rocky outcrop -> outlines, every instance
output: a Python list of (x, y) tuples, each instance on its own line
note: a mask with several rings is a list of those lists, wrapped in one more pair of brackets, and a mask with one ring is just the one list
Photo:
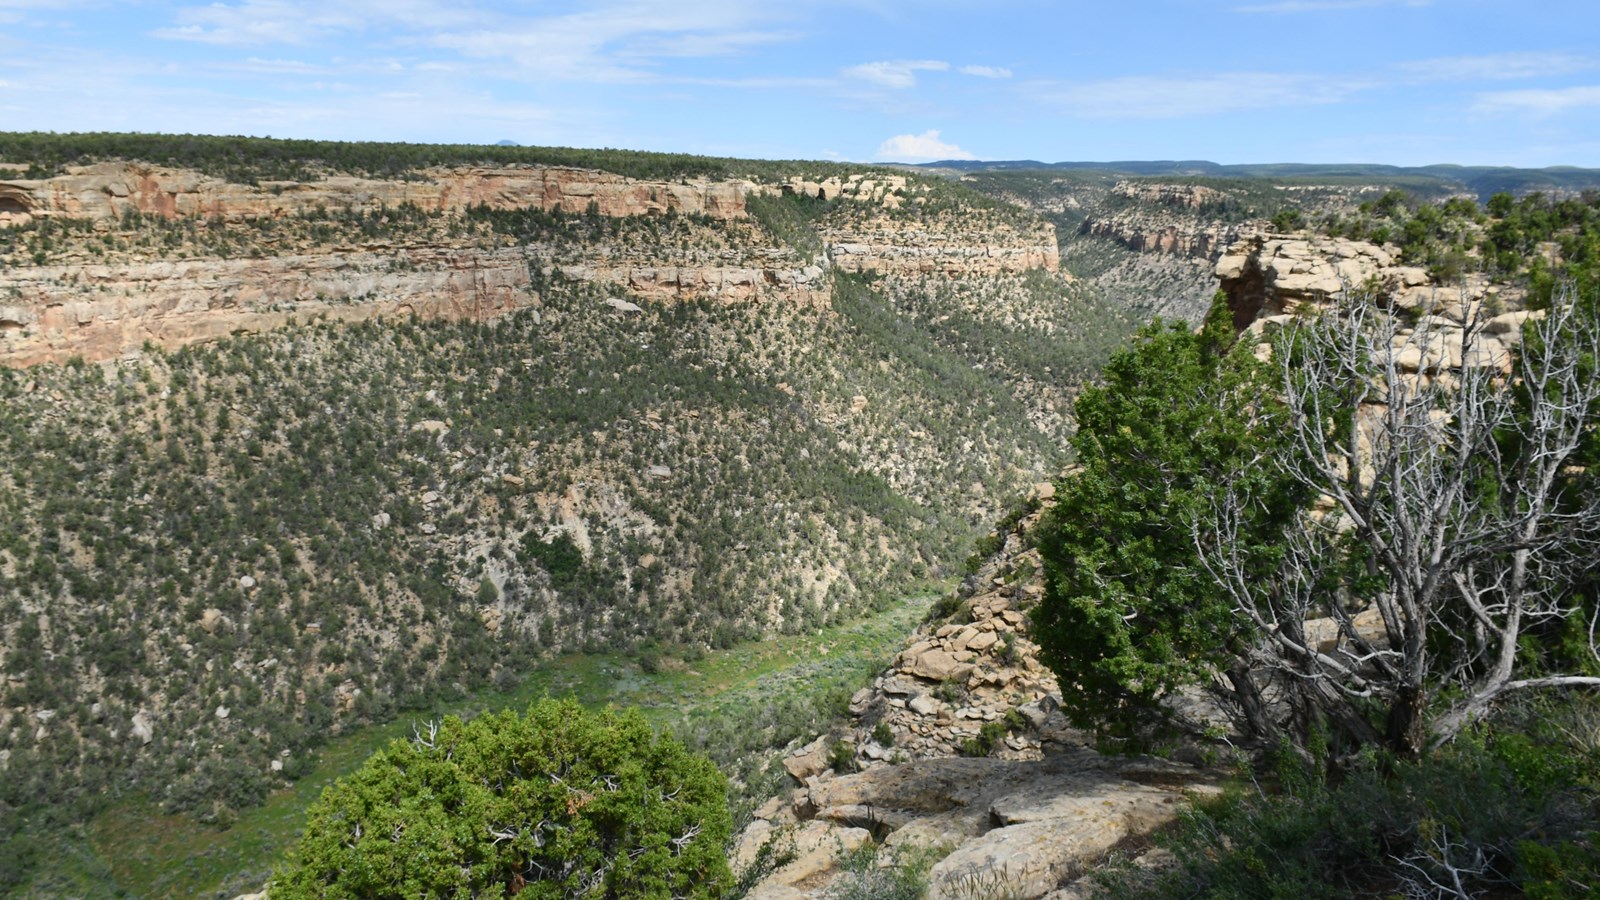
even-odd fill
[(842, 271), (906, 275), (939, 274), (954, 277), (1027, 271), (1039, 267), (1053, 272), (1059, 270), (1059, 253), (1053, 227), (1042, 222), (1030, 229), (1001, 226), (976, 231), (960, 227), (935, 227), (880, 218), (843, 228), (825, 229), (823, 236), (834, 262)]
[(67, 173), (44, 180), (0, 182), (0, 212), (10, 203), (21, 204), (29, 214), (112, 219), (132, 213), (169, 217), (215, 217), (231, 223), (255, 218), (290, 215), (319, 208), (370, 212), (411, 203), (429, 212), (459, 212), (479, 204), (501, 209), (532, 207), (582, 213), (592, 206), (606, 216), (655, 215), (673, 212), (734, 219), (745, 215), (744, 198), (753, 187), (749, 182), (688, 179), (677, 181), (646, 181), (594, 170), (552, 167), (454, 167), (423, 170), (416, 179), (397, 181), (334, 175), (316, 181), (240, 184), (194, 172), (128, 162), (107, 162), (67, 169)]
[(16, 366), (62, 361), (75, 356), (90, 360), (112, 359), (151, 344), (169, 348), (321, 317), (344, 322), (393, 317), (484, 320), (541, 302), (532, 288), (534, 274), (624, 287), (635, 296), (663, 303), (692, 297), (744, 303), (763, 297), (810, 306), (826, 304), (828, 285), (824, 270), (782, 253), (727, 259), (675, 259), (674, 253), (598, 253), (561, 266), (540, 247), (371, 247), (257, 259), (214, 259), (41, 266), (10, 270), (0, 277), (9, 296), (0, 307), (0, 364)]
[(1522, 290), (1492, 283), (1486, 275), (1470, 273), (1453, 285), (1438, 285), (1424, 268), (1402, 264), (1394, 247), (1318, 236), (1254, 237), (1231, 246), (1214, 269), (1233, 314), (1235, 328), (1261, 336), (1333, 301), (1347, 291), (1365, 291), (1374, 302), (1391, 305), (1423, 327), (1402, 329), (1393, 352), (1400, 371), (1434, 373), (1475, 365), (1510, 370), (1511, 352), (1520, 342), (1520, 326), (1530, 313), (1519, 310), (1525, 301)]
[[(798, 786), (790, 796), (767, 803), (736, 843), (734, 864), (748, 864), (765, 842), (780, 848), (792, 841), (797, 859), (764, 878), (750, 896), (772, 900), (824, 896), (840, 877), (839, 858), (845, 850), (876, 839), (889, 860), (899, 853), (936, 853), (927, 895), (940, 899), (983, 895), (1041, 898), (1071, 883), (1104, 854), (1174, 820), (1190, 797), (1217, 791), (1219, 773), (1173, 761), (1108, 757), (1086, 748), (1058, 711), (1059, 695), (1054, 677), (1038, 663), (1024, 614), (1042, 594), (1037, 553), (1022, 538), (1037, 520), (1037, 511), (1007, 530), (1000, 550), (963, 585), (964, 600), (950, 617), (927, 623), (911, 636), (889, 669), (852, 699), (853, 724), (842, 733), (819, 738), (789, 756), (783, 763)], [(829, 759), (851, 758), (850, 771), (831, 771)], [(1034, 500), (1046, 502), (1053, 489), (1040, 485)]]
[(857, 173), (844, 176), (819, 177), (793, 176), (775, 185), (764, 186), (759, 190), (787, 195), (798, 195), (825, 200), (844, 198), (883, 206), (890, 209), (897, 209), (902, 205), (908, 193), (919, 193), (905, 176), (880, 174)]
[(1112, 240), (1135, 252), (1171, 255), (1213, 261), (1224, 248), (1259, 229), (1260, 222), (1226, 223), (1205, 215), (1206, 208), (1221, 205), (1229, 199), (1229, 193), (1216, 188), (1193, 184), (1122, 181), (1114, 185), (1104, 211), (1085, 219), (1081, 227), (1082, 235)]
[(1179, 223), (1165, 222), (1148, 215), (1135, 213), (1085, 220), (1083, 234), (1113, 240), (1131, 250), (1142, 253), (1155, 253), (1212, 260), (1226, 247), (1234, 243), (1254, 229), (1252, 225), (1228, 225), (1220, 223)]
[(1208, 204), (1220, 203), (1229, 196), (1223, 191), (1212, 187), (1196, 184), (1120, 181), (1112, 189), (1112, 195), (1141, 205), (1164, 206), (1187, 210), (1199, 210)]
[[(485, 319), (539, 303), (535, 282), (553, 277), (619, 287), (641, 303), (705, 298), (723, 302), (767, 301), (825, 308), (831, 293), (829, 269), (966, 276), (1058, 267), (1053, 229), (1045, 223), (970, 230), (954, 216), (879, 215), (917, 192), (905, 176), (859, 173), (812, 181), (800, 176), (760, 187), (745, 181), (644, 181), (598, 171), (546, 167), (428, 169), (412, 180), (390, 182), (337, 175), (305, 183), (238, 184), (193, 172), (116, 161), (75, 168), (53, 179), (0, 182), (0, 224), (25, 225), (40, 217), (70, 217), (84, 237), (0, 269), (0, 365), (22, 366), (80, 357), (93, 362), (125, 355), (148, 343), (169, 348), (321, 317), (343, 321), (414, 315), (426, 318)], [(387, 238), (344, 246), (292, 240), (221, 259), (196, 249), (131, 245), (129, 214), (175, 219), (205, 217), (213, 229), (250, 229), (250, 223), (325, 210), (375, 213), (410, 203), (442, 222), (480, 205), (503, 209), (528, 207), (638, 217), (681, 213), (742, 222), (700, 227), (705, 241), (638, 239), (638, 228), (628, 240), (519, 246), (441, 227), (433, 238)], [(834, 227), (822, 229), (823, 252), (811, 263), (745, 219), (745, 197), (755, 192), (804, 192), (846, 201)]]
[(1134, 835), (1144, 835), (1174, 820), (1190, 797), (1216, 792), (1216, 775), (1163, 759), (1106, 757), (1085, 749), (1031, 761), (984, 758), (919, 760), (845, 776), (814, 778), (790, 798), (769, 804), (735, 847), (735, 864), (753, 859), (762, 843), (793, 841), (795, 859), (763, 880), (749, 896), (753, 898), (824, 897), (838, 876), (837, 857), (872, 839), (880, 840), (886, 860), (897, 854), (948, 851), (929, 871), (929, 898), (974, 897), (980, 888), (995, 888), (993, 896), (1040, 898), (1079, 878), (1089, 866)]

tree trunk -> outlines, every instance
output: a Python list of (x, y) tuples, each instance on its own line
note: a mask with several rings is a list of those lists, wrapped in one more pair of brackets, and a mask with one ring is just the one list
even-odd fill
[(1279, 731), (1268, 715), (1259, 690), (1252, 679), (1248, 665), (1241, 660), (1227, 671), (1226, 676), (1232, 685), (1235, 696), (1253, 737), (1264, 744), (1270, 744), (1277, 739)]
[(1402, 684), (1390, 706), (1387, 724), (1386, 740), (1391, 750), (1404, 757), (1415, 758), (1420, 755), (1426, 744), (1426, 730), (1423, 712), (1423, 696), (1420, 687)]

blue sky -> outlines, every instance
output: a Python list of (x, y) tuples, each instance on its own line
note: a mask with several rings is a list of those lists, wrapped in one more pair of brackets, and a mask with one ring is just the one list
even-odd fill
[(1208, 159), (1220, 162), (1373, 162), (1600, 166), (1600, 3), (1562, 0), (1145, 0), (1139, 3), (935, 0), (578, 0), (516, 3), (479, 0), (221, 0), (209, 3), (0, 0), (0, 129), (230, 133), (349, 140), (488, 142), (627, 148), (749, 157), (916, 161), (943, 158), (1072, 160)]

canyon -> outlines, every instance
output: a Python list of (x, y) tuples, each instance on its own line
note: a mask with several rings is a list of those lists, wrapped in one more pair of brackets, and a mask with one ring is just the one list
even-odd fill
[(1036, 658), (1027, 616), (1044, 591), (1026, 533), (1061, 471), (1075, 392), (1153, 314), (1197, 322), (1220, 286), (1240, 329), (1259, 339), (1352, 285), (1375, 285), (1417, 316), (1501, 318), (1407, 372), (1501, 364), (1514, 346), (1520, 293), (1475, 277), (1445, 284), (1393, 244), (1287, 232), (1271, 214), (1350, 215), (1381, 189), (1073, 176), (986, 180), (804, 164), (658, 178), (565, 165), (429, 165), (392, 178), (326, 170), (298, 180), (236, 178), (119, 158), (0, 173), (0, 452), (16, 462), (0, 475), (0, 509), (16, 527), (0, 538), (0, 631), (11, 650), (0, 663), (0, 802), (106, 793), (215, 826), (293, 785), (325, 740), (516, 682), (567, 652), (613, 650), (683, 668), (750, 638), (807, 633), (867, 614), (913, 586), (954, 584), (980, 523), (1023, 505), (954, 595), (849, 702), (850, 719), (786, 749), (787, 791), (761, 807), (736, 852), (746, 859), (772, 834), (796, 835), (800, 859), (761, 885), (759, 897), (820, 896), (843, 872), (836, 849), (866, 842), (949, 848), (931, 876), (940, 897), (988, 885), (1027, 898), (1062, 891), (1107, 853), (1137, 854), (1191, 795), (1213, 793), (1222, 778), (1199, 749), (1163, 761), (1101, 758), (1059, 713), (1061, 687)]

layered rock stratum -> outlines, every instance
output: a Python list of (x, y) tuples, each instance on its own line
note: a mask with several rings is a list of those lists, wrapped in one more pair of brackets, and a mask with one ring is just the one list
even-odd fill
[[(426, 169), (401, 182), (332, 175), (319, 181), (237, 184), (195, 172), (121, 162), (75, 167), (52, 179), (0, 181), (0, 200), (14, 223), (57, 221), (93, 238), (0, 270), (0, 364), (23, 366), (78, 357), (92, 361), (114, 358), (150, 344), (168, 348), (320, 317), (350, 321), (391, 316), (482, 320), (541, 303), (534, 282), (555, 272), (665, 303), (685, 299), (827, 305), (829, 271), (982, 275), (1059, 267), (1055, 236), (1048, 223), (981, 223), (906, 214), (924, 198), (902, 177), (865, 175), (810, 181), (800, 176), (763, 186), (744, 180), (645, 181), (600, 171), (544, 167)], [(351, 241), (287, 240), (239, 255), (164, 245), (120, 249), (148, 218), (218, 230), (317, 217), (390, 219), (414, 209), (436, 218), (459, 218), (480, 210), (533, 210), (635, 220), (668, 216), (745, 221), (747, 197), (784, 193), (833, 198), (848, 210), (821, 229), (823, 252), (811, 260), (751, 228), (751, 241), (714, 248), (662, 244), (556, 246), (432, 233), (421, 239), (393, 233)]]

